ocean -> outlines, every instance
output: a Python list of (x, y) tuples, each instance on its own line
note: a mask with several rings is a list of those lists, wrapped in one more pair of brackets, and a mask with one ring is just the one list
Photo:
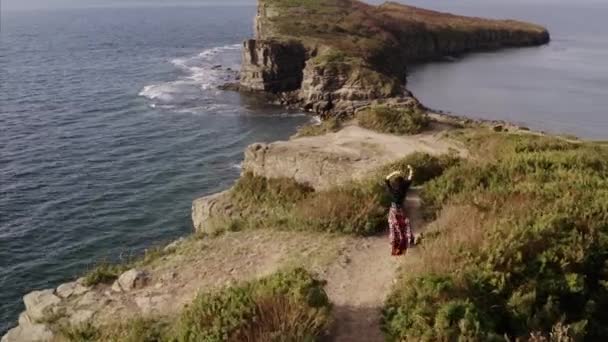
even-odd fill
[(408, 3), (453, 13), (494, 18), (515, 18), (540, 24), (548, 28), (552, 38), (550, 44), (536, 48), (512, 49), (467, 55), (448, 59), (444, 62), (414, 66), (409, 70), (408, 87), (423, 103), (429, 107), (475, 118), (505, 120), (537, 130), (598, 140), (608, 140), (608, 26), (605, 21), (608, 16), (608, 2), (591, 0), (573, 1), (544, 0), (516, 1), (493, 0), (489, 1), (473, 0), (454, 1), (440, 0), (413, 0)]
[[(253, 0), (251, 6), (210, 6), (107, 8), (3, 11), (0, 34), (0, 290), (0, 334), (14, 324), (22, 308), (21, 297), (29, 291), (52, 287), (78, 276), (99, 262), (127, 259), (149, 247), (162, 244), (191, 232), (190, 207), (193, 198), (225, 189), (239, 176), (244, 147), (253, 142), (286, 139), (311, 118), (299, 112), (266, 105), (255, 98), (217, 90), (217, 85), (235, 79), (240, 61), (240, 41), (252, 35)], [(428, 106), (470, 116), (514, 121), (534, 128), (598, 139), (608, 139), (608, 49), (605, 5), (532, 6), (526, 2), (417, 0), (409, 3), (465, 14), (526, 19), (548, 25), (554, 37), (550, 46), (474, 54), (444, 62), (411, 67), (408, 87)]]

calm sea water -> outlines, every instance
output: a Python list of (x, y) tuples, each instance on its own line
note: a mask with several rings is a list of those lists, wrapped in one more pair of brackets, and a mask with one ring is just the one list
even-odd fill
[(450, 62), (427, 64), (411, 69), (408, 87), (426, 106), (472, 117), (506, 120), (523, 124), (532, 128), (557, 133), (571, 134), (590, 139), (608, 140), (608, 24), (608, 2), (591, 0), (571, 1), (548, 0), (512, 1), (465, 0), (461, 1), (413, 0), (407, 2), (455, 13), (498, 18), (514, 18), (531, 21), (547, 26), (552, 36), (552, 42), (546, 46), (468, 55)]
[(243, 148), (256, 141), (271, 141), (286, 138), (308, 119), (300, 114), (262, 105), (233, 93), (218, 92), (215, 86), (234, 77), (232, 70), (240, 64), (239, 42), (250, 35), (255, 7), (156, 8), (76, 10), (2, 13), (0, 121), (0, 333), (15, 323), (21, 307), (21, 296), (31, 290), (52, 287), (79, 274), (102, 259), (112, 260), (138, 252), (145, 248), (191, 232), (190, 207), (193, 198), (226, 188), (238, 175)]
[[(205, 7), (149, 8), (2, 12), (0, 36), (0, 332), (13, 325), (22, 306), (20, 297), (31, 290), (51, 287), (77, 276), (100, 260), (115, 260), (190, 232), (190, 200), (227, 187), (238, 176), (243, 147), (255, 141), (270, 141), (285, 138), (309, 118), (258, 103), (254, 99), (216, 90), (215, 86), (234, 78), (240, 55), (237, 44), (250, 34), (255, 7)], [(554, 41), (546, 47), (470, 55), (456, 62), (413, 67), (408, 86), (429, 106), (472, 116), (512, 120), (537, 128), (606, 140), (608, 133), (608, 66), (606, 12), (605, 5), (534, 6), (524, 2), (496, 5), (500, 2), (416, 0), (410, 3), (467, 14), (528, 19), (550, 26)]]

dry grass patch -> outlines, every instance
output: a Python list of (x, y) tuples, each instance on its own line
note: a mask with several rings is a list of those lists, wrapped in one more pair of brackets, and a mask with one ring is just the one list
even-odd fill
[(385, 106), (374, 106), (360, 111), (356, 115), (357, 122), (362, 127), (383, 133), (396, 134), (400, 135), (409, 134), (417, 134), (429, 127), (430, 120), (426, 114), (420, 110), (409, 108), (397, 108)]

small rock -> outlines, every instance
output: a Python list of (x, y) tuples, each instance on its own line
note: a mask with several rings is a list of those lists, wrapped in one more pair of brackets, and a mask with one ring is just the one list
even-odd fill
[(223, 66), (221, 65), (217, 64), (219, 65), (215, 65), (210, 69), (215, 70), (219, 69)]
[(504, 126), (502, 125), (496, 125), (491, 128), (496, 132), (502, 132), (504, 130)]
[(177, 248), (185, 239), (186, 238), (182, 237), (178, 239), (169, 244), (163, 248), (163, 251), (166, 252), (171, 252), (177, 249)]
[(22, 326), (20, 325), (8, 331), (7, 334), (2, 337), (1, 342), (25, 342), (23, 341), (32, 342), (51, 342), (54, 337), (53, 332), (46, 325), (42, 324), (31, 324)]
[(28, 316), (34, 321), (38, 321), (42, 320), (51, 308), (55, 306), (61, 302), (61, 298), (60, 298), (54, 294), (54, 290), (48, 289), (49, 290), (35, 291), (27, 294), (23, 297), (23, 301), (25, 305)]
[(123, 291), (118, 282), (119, 281), (116, 281), (112, 284), (111, 289), (112, 291), (117, 292), (121, 292)]
[(74, 282), (66, 283), (62, 284), (56, 289), (56, 293), (59, 297), (63, 298), (67, 298), (74, 295), (79, 295), (83, 294), (89, 290), (87, 288), (76, 281)]
[(142, 288), (146, 286), (149, 280), (149, 274), (144, 271), (135, 269), (131, 269), (123, 273), (116, 281), (112, 288), (115, 289), (116, 282), (120, 288), (124, 291), (130, 291), (130, 290)]
[(32, 320), (26, 312), (22, 312), (19, 317), (18, 321), (19, 325), (26, 326), (24, 325), (29, 325), (33, 324)]

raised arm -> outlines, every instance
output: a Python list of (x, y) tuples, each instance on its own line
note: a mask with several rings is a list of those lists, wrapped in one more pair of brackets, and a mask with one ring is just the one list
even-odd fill
[(390, 179), (395, 176), (399, 175), (400, 173), (399, 171), (395, 171), (386, 176), (385, 181), (386, 187), (389, 192), (393, 190), (392, 189), (390, 182)]

